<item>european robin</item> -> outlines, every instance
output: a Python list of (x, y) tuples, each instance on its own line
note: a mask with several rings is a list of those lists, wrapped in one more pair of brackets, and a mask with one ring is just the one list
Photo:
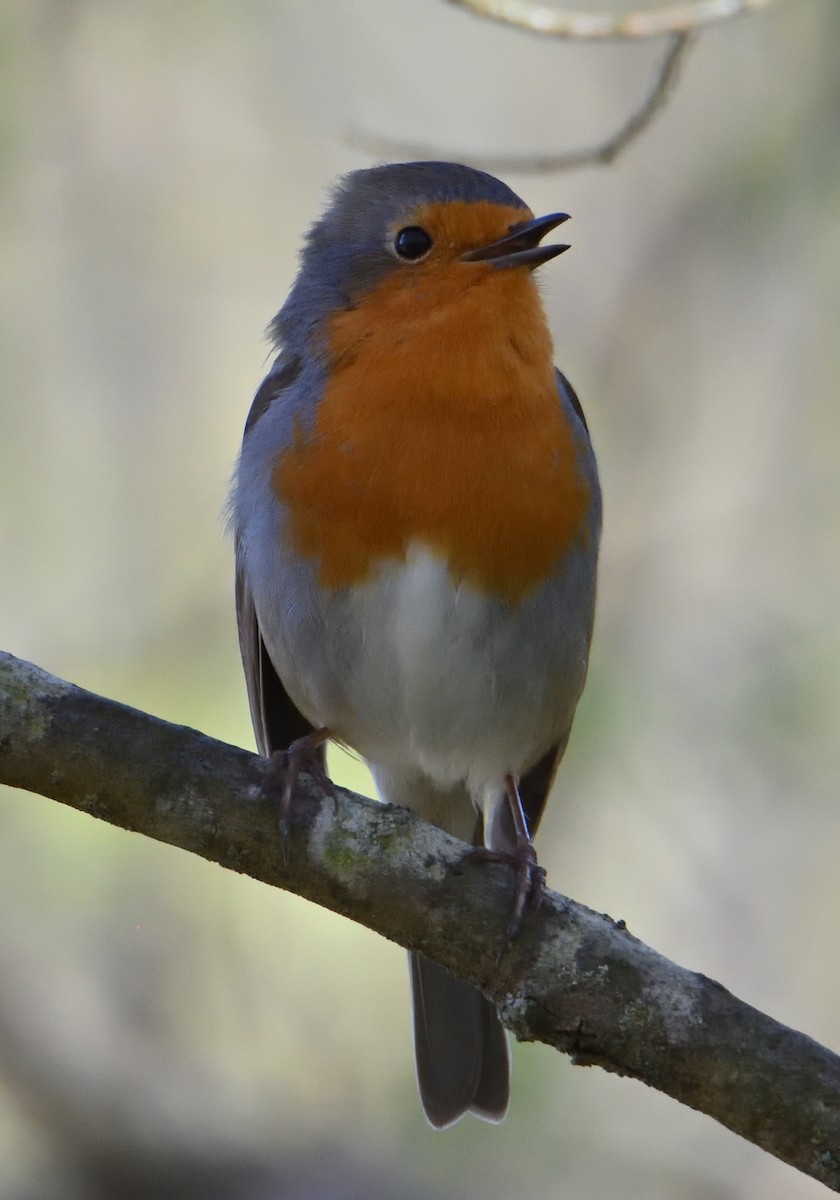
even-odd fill
[[(532, 842), (584, 685), (593, 620), (601, 505), (596, 465), (582, 409), (569, 383), (554, 366), (552, 342), (533, 271), (569, 247), (541, 242), (567, 215), (535, 216), (508, 186), (486, 173), (453, 163), (415, 162), (355, 171), (339, 181), (328, 209), (308, 232), (296, 282), (270, 329), (278, 354), (250, 409), (233, 489), (239, 635), (257, 744), (267, 756), (292, 746), (291, 765), (306, 754), (323, 766), (324, 742), (333, 738), (366, 760), (382, 800), (406, 807), (478, 848), (473, 853), (512, 862), (517, 873), (510, 937), (542, 885)], [(492, 1122), (504, 1118), (509, 1099), (509, 1051), (496, 1010), (482, 994), (421, 955), (410, 954), (416, 1057), (421, 1102), (431, 1124), (443, 1129), (469, 1111)]]

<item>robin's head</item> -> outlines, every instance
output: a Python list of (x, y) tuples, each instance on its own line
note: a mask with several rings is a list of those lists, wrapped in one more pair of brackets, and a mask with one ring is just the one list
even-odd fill
[(301, 345), (322, 331), (326, 321), (338, 313), (359, 308), (371, 297), (385, 298), (393, 321), (402, 313), (443, 312), (451, 302), (477, 286), (508, 277), (507, 293), (515, 275), (525, 281), (533, 269), (569, 248), (565, 244), (541, 245), (542, 237), (568, 218), (564, 212), (537, 218), (512, 190), (494, 176), (456, 163), (418, 162), (381, 166), (348, 174), (336, 187), (330, 207), (309, 232), (302, 254), (301, 270), (289, 298), (271, 328), (277, 341)]

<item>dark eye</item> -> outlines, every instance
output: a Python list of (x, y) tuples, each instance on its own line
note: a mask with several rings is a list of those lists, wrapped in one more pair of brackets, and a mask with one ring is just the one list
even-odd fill
[(398, 231), (394, 240), (394, 248), (398, 256), (407, 260), (416, 260), (424, 256), (430, 249), (433, 243), (430, 235), (422, 228), (418, 226), (408, 226)]

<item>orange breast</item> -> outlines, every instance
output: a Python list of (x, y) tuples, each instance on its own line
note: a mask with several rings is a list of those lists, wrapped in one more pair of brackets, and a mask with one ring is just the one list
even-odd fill
[(331, 377), (309, 433), (300, 431), (274, 465), (273, 484), (288, 513), (287, 537), (298, 553), (318, 561), (320, 580), (328, 589), (362, 583), (383, 559), (402, 558), (411, 542), (421, 542), (446, 558), (452, 576), (513, 604), (538, 588), (570, 543), (585, 536), (590, 489), (578, 466), (572, 432), (557, 399), (550, 336), (536, 287), (529, 273), (475, 264), (468, 268), (457, 260), (397, 270), (354, 308), (340, 312), (330, 322)]

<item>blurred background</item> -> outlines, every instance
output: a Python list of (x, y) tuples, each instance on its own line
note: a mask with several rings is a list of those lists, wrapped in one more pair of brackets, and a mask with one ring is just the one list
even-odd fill
[[(599, 456), (606, 508), (600, 595), (590, 679), (539, 844), (551, 886), (619, 919), (659, 950), (837, 1050), (840, 1045), (840, 329), (840, 9), (835, 0), (788, 0), (762, 15), (709, 29), (691, 53), (667, 109), (614, 166), (558, 174), (505, 173), (535, 212), (568, 209), (573, 250), (541, 276), (561, 366), (580, 392)], [(178, 0), (3, 0), (0, 24), (0, 646), (84, 686), (241, 745), (253, 746), (233, 620), (231, 553), (220, 517), (249, 402), (267, 363), (262, 331), (291, 285), (301, 234), (323, 205), (331, 178), (372, 161), (346, 134), (434, 145), (440, 157), (477, 159), (568, 150), (600, 140), (624, 122), (648, 90), (664, 46), (553, 44), (482, 22), (437, 0)], [(579, 1068), (545, 1047), (516, 1047), (512, 1111), (501, 1128), (468, 1121), (442, 1136), (425, 1127), (415, 1092), (404, 954), (362, 929), (229, 872), (31, 796), (7, 790), (0, 798), (0, 1194), (8, 1200), (88, 1200), (99, 1197), (499, 1199), (513, 1194), (634, 1200), (800, 1200), (825, 1190), (701, 1116), (634, 1082)], [(341, 781), (366, 786), (356, 765), (335, 762)]]

